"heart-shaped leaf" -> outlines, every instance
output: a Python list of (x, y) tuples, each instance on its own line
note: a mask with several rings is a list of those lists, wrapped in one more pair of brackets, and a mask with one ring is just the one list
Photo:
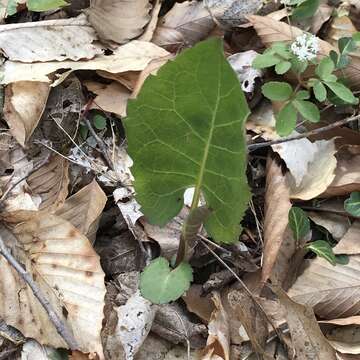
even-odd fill
[(140, 282), (140, 289), (143, 297), (157, 304), (162, 304), (174, 301), (184, 294), (184, 292), (188, 290), (193, 279), (191, 266), (187, 263), (183, 262), (173, 270), (169, 267), (169, 263), (165, 258), (159, 257), (151, 262), (145, 269), (141, 275)]
[(358, 217), (360, 217), (360, 192), (353, 192), (350, 197), (345, 201), (344, 206), (345, 210), (352, 215)]
[(183, 206), (183, 192), (190, 187), (195, 187), (193, 203), (197, 207), (201, 191), (211, 212), (205, 223), (205, 228), (215, 241), (230, 243), (237, 239), (241, 229), (240, 223), (249, 199), (249, 190), (246, 177), (246, 149), (244, 129), (244, 123), (249, 113), (248, 107), (237, 77), (223, 55), (222, 42), (218, 39), (209, 39), (180, 54), (174, 61), (170, 61), (160, 69), (156, 77), (152, 76), (147, 78), (137, 99), (129, 102), (128, 115), (124, 122), (128, 143), (128, 152), (134, 163), (132, 170), (135, 180), (134, 185), (141, 210), (150, 222), (163, 226), (179, 213)]

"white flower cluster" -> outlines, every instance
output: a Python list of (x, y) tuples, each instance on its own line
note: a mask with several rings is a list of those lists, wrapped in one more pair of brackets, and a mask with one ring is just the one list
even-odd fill
[(297, 57), (300, 61), (302, 61), (311, 60), (315, 58), (319, 49), (318, 39), (317, 37), (313, 35), (304, 34), (302, 35), (297, 37), (295, 41), (291, 44), (291, 50)]

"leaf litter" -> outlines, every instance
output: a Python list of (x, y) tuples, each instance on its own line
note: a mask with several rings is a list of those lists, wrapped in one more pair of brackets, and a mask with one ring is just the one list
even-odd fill
[[(359, 115), (357, 106), (332, 99), (347, 84), (356, 97), (359, 86), (359, 49), (354, 45), (360, 39), (359, 8), (356, 2), (268, 1), (124, 1), (98, 0), (84, 3), (76, 14), (63, 1), (4, 1), (0, 10), (1, 85), (0, 164), (0, 300), (0, 357), (15, 359), (202, 359), (223, 360), (257, 358), (343, 359), (360, 357), (359, 320), (359, 200), (360, 182), (359, 121), (336, 122)], [(297, 78), (280, 42), (291, 44), (304, 34), (317, 44), (315, 62), (329, 55), (337, 68), (329, 76), (343, 77), (341, 85), (328, 86), (326, 102), (320, 102), (316, 88), (303, 86), (320, 74), (314, 64)], [(279, 110), (288, 99), (264, 90), (269, 84), (284, 81), (302, 107), (294, 128), (284, 140), (278, 133)], [(315, 99), (321, 122), (310, 125), (306, 103)], [(275, 62), (275, 70), (253, 66), (259, 55)], [(208, 218), (194, 215), (197, 204), (207, 208)], [(13, 332), (20, 331), (20, 342)]]

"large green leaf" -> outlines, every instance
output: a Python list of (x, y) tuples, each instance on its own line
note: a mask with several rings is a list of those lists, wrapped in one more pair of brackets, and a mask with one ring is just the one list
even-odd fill
[(180, 212), (183, 205), (183, 193), (187, 188), (195, 186), (194, 206), (202, 191), (211, 214), (205, 222), (206, 229), (216, 241), (230, 243), (236, 240), (240, 231), (240, 223), (249, 199), (249, 190), (246, 177), (246, 167), (247, 159), (244, 126), (249, 110), (237, 77), (223, 55), (222, 42), (217, 39), (209, 39), (180, 54), (174, 61), (170, 61), (160, 69), (156, 77), (150, 76), (145, 82), (137, 99), (129, 102), (128, 115), (124, 122), (128, 143), (128, 152), (134, 162), (132, 169), (137, 200), (142, 205), (141, 209), (150, 222), (163, 226)]

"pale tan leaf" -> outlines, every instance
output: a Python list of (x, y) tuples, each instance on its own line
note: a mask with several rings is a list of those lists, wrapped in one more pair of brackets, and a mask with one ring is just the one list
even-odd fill
[(357, 324), (353, 324), (351, 325), (343, 326), (332, 328), (326, 331), (325, 335), (331, 344), (339, 353), (348, 354), (360, 355), (360, 326)]
[[(102, 324), (105, 289), (104, 280), (104, 274), (101, 268), (99, 258), (87, 238), (68, 222), (54, 215), (38, 214), (13, 228), (13, 233), (16, 238), (3, 228), (1, 234), (4, 240), (12, 249), (13, 253), (31, 275), (45, 296), (49, 300), (57, 314), (73, 333), (81, 351), (86, 352), (97, 352), (102, 359), (102, 349), (100, 335)], [(0, 257), (1, 269), (0, 288), (2, 296), (0, 300), (0, 316), (10, 325), (18, 329), (26, 336), (36, 339), (39, 343), (56, 347), (66, 347), (66, 345), (50, 321), (43, 308), (33, 294), (31, 289), (25, 284), (18, 274), (4, 259)]]
[(31, 22), (3, 25), (0, 26), (0, 47), (5, 56), (11, 61), (34, 62), (55, 61), (89, 59), (102, 52), (101, 48), (97, 47), (92, 44), (97, 38), (93, 29), (86, 20), (86, 16), (82, 15), (75, 18)]
[(99, 109), (107, 112), (111, 112), (121, 117), (125, 117), (126, 115), (127, 102), (131, 94), (129, 90), (125, 87), (117, 82), (113, 82), (109, 84), (103, 84), (92, 81), (85, 81), (84, 84), (89, 90), (97, 95), (94, 100), (90, 108), (91, 109)]
[(334, 249), (334, 253), (336, 254), (359, 255), (360, 253), (359, 238), (360, 240), (360, 220), (356, 220), (352, 225), (345, 234), (341, 241), (340, 241)]
[(337, 154), (338, 164), (335, 170), (335, 177), (322, 196), (326, 197), (329, 196), (346, 195), (352, 192), (356, 191), (360, 191), (360, 146), (347, 146), (341, 148)]
[(326, 22), (329, 20), (334, 10), (334, 7), (329, 5), (325, 3), (322, 3), (314, 15), (311, 19), (311, 25), (310, 32), (316, 35), (324, 24)]
[(69, 176), (68, 172), (69, 168), (69, 162), (61, 156), (55, 155), (50, 158), (49, 162), (37, 170), (28, 177), (27, 181), (33, 195), (38, 195), (41, 199), (39, 209), (50, 213), (54, 212), (63, 205), (68, 194)]
[(151, 16), (151, 18), (146, 27), (144, 32), (138, 39), (138, 40), (143, 41), (151, 41), (152, 39), (158, 23), (159, 18), (159, 14), (162, 6), (162, 1), (160, 0), (155, 0), (155, 1), (152, 6), (153, 6), (150, 16)]
[(100, 217), (107, 201), (106, 195), (94, 179), (92, 182), (67, 199), (66, 200), (64, 206), (57, 211), (56, 215), (69, 222), (74, 226), (93, 243), (95, 239), (96, 234)]
[(283, 241), (288, 224), (288, 213), (291, 207), (289, 195), (290, 189), (286, 177), (283, 175), (281, 167), (275, 159), (269, 158), (267, 165), (265, 203), (264, 237), (263, 259), (261, 280), (264, 282), (270, 277)]
[(320, 140), (316, 142), (317, 148), (313, 161), (309, 163), (307, 171), (302, 180), (299, 186), (296, 186), (290, 177), (289, 182), (291, 187), (290, 194), (291, 198), (295, 199), (308, 200), (313, 199), (324, 192), (332, 182), (335, 177), (335, 171), (337, 164), (337, 160), (335, 156), (336, 150), (334, 140)]
[(130, 1), (126, 0), (92, 0), (91, 5), (88, 9), (84, 10), (88, 17), (89, 21), (96, 31), (101, 40), (112, 41), (122, 44), (141, 35), (146, 24), (149, 22), (150, 18), (149, 11), (150, 13), (151, 6), (148, 0), (134, 0)]
[(287, 315), (286, 316), (291, 336), (292, 343), (296, 356), (296, 360), (307, 360), (311, 359), (326, 360), (336, 360), (336, 353), (322, 333), (312, 310), (310, 307), (299, 304), (290, 299), (286, 293), (281, 288), (273, 286), (272, 289), (277, 295), (281, 303), (286, 310)]
[(207, 37), (215, 26), (215, 24), (209, 12), (205, 7), (203, 2), (186, 1), (182, 3), (176, 3), (170, 11), (160, 20), (159, 25), (154, 33), (153, 42), (161, 46), (165, 46), (179, 44), (193, 45)]
[(18, 81), (36, 81), (52, 83), (48, 76), (50, 74), (56, 72), (60, 69), (70, 69), (57, 80), (53, 85), (58, 84), (66, 78), (72, 71), (79, 70), (103, 70), (112, 73), (119, 73), (129, 71), (141, 71), (148, 65), (151, 60), (160, 58), (170, 54), (165, 50), (152, 43), (137, 41), (135, 40), (131, 42), (119, 47), (110, 55), (100, 55), (89, 61), (70, 61), (56, 62), (34, 63), (33, 64), (8, 61), (1, 67), (4, 72), (4, 76), (1, 81), (2, 85)]
[(3, 111), (4, 117), (10, 128), (11, 133), (23, 147), (32, 134), (38, 124), (42, 114), (45, 108), (50, 90), (48, 83), (38, 82), (20, 81), (15, 83), (7, 85), (5, 89), (5, 99)]

